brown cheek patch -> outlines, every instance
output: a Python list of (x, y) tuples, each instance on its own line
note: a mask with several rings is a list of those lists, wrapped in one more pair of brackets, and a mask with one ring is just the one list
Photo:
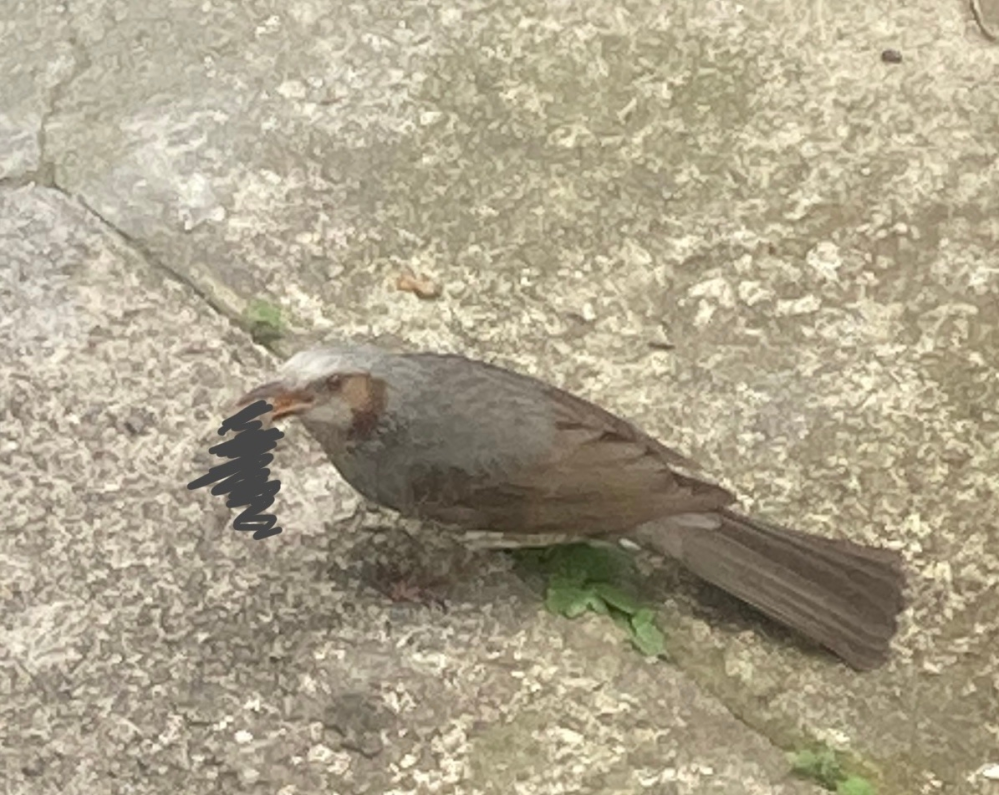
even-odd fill
[(341, 396), (350, 408), (353, 416), (353, 423), (348, 435), (352, 439), (364, 439), (372, 433), (383, 415), (387, 402), (387, 388), (385, 382), (365, 374), (347, 375), (341, 388)]

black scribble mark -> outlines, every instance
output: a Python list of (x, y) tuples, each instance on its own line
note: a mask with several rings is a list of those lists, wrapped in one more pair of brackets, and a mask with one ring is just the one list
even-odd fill
[(269, 481), (270, 471), (268, 467), (275, 457), (270, 451), (285, 434), (274, 426), (263, 431), (261, 421), (253, 418), (270, 411), (274, 408), (263, 399), (248, 406), (223, 422), (218, 431), (220, 437), (231, 431), (237, 432), (235, 437), (210, 448), (208, 453), (230, 460), (213, 468), (206, 474), (188, 484), (187, 489), (192, 490), (220, 481), (210, 490), (213, 495), (230, 494), (225, 504), (229, 508), (246, 508), (234, 519), (233, 526), (236, 531), (254, 531), (253, 538), (259, 540), (282, 533), (282, 527), (276, 526), (276, 516), (261, 513), (271, 506), (281, 485), (279, 480)]

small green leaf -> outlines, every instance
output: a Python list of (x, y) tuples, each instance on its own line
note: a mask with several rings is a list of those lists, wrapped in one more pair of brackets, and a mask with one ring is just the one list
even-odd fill
[(850, 776), (838, 784), (836, 788), (837, 795), (876, 795), (876, 791), (873, 785), (865, 778), (858, 776)]
[(619, 588), (607, 582), (594, 582), (591, 587), (608, 605), (630, 616), (634, 615), (640, 611), (640, 607), (636, 600)]
[(545, 602), (547, 609), (554, 613), (562, 615), (568, 618), (574, 618), (592, 609), (605, 608), (601, 599), (590, 588), (564, 584), (557, 587), (553, 585), (548, 588)]
[(596, 613), (600, 615), (609, 615), (611, 612), (611, 608), (596, 592), (591, 589), (593, 597), (591, 604), (591, 609)]
[(249, 331), (256, 342), (263, 344), (275, 341), (281, 337), (283, 332), (283, 326), (280, 309), (271, 303), (258, 299), (253, 299), (247, 306), (244, 315)]
[(828, 748), (821, 748), (816, 750), (803, 750), (790, 755), (790, 759), (793, 770), (800, 775), (815, 781), (828, 789), (833, 790), (844, 776), (841, 766), (834, 752)]
[(634, 613), (631, 617), (631, 622), (633, 626), (650, 625), (655, 623), (656, 614), (655, 611), (647, 607), (643, 607), (634, 612)]
[(638, 650), (647, 655), (660, 655), (665, 649), (665, 637), (655, 624), (656, 612), (641, 605), (629, 591), (634, 585), (635, 564), (632, 556), (623, 549), (582, 543), (556, 546), (543, 549), (522, 549), (513, 553), (514, 558), (525, 570), (546, 577), (545, 606), (550, 612), (570, 618), (589, 612), (608, 616), (625, 631)]
[(630, 624), (632, 641), (639, 651), (648, 656), (657, 656), (663, 653), (665, 649), (665, 637), (661, 631), (652, 621), (644, 620), (636, 622), (633, 616)]

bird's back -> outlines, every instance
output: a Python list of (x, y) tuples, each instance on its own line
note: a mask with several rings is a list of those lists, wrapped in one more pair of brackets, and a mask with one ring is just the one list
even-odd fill
[(521, 533), (556, 532), (567, 529), (581, 535), (620, 532), (660, 515), (717, 508), (732, 501), (732, 495), (718, 486), (674, 473), (669, 467), (690, 467), (694, 464), (619, 418), (582, 399), (530, 377), (464, 357), (429, 353), (393, 354), (381, 352), (364, 362), (370, 375), (385, 382), (387, 399), (382, 419), (372, 434), (339, 451), (327, 450), (344, 477), (364, 495), (401, 512), (470, 527)]

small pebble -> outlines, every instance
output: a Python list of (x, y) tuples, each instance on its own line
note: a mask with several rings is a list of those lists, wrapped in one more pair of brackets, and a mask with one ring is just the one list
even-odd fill
[(881, 52), (881, 60), (886, 63), (892, 63), (894, 64), (902, 62), (903, 58), (902, 54), (898, 50), (892, 49), (887, 49)]

